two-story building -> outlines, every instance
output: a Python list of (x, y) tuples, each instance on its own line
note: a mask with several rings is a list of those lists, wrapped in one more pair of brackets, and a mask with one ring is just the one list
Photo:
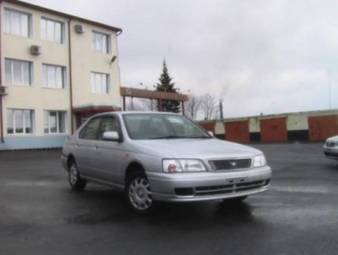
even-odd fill
[(115, 110), (120, 108), (120, 75), (118, 61), (117, 37), (123, 31), (119, 28), (27, 3), (13, 0), (0, 0), (0, 18), (1, 22), (0, 31), (0, 149), (16, 149), (37, 148), (60, 147), (68, 134), (72, 133), (81, 122), (92, 114), (98, 112)]

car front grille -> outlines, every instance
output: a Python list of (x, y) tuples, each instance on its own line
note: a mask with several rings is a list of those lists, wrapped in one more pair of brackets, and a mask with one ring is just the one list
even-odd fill
[(258, 181), (246, 182), (234, 184), (230, 184), (213, 186), (206, 186), (196, 187), (195, 190), (195, 195), (200, 196), (213, 195), (222, 194), (233, 193), (252, 190), (261, 188), (268, 185), (270, 182), (270, 180), (260, 180)]
[(219, 160), (215, 160), (209, 161), (210, 164), (214, 171), (215, 170), (227, 170), (238, 169), (249, 168), (251, 165), (251, 159), (247, 159), (233, 159)]

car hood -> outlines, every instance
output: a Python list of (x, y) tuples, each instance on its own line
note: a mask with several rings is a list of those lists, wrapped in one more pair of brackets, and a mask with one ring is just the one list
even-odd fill
[(235, 143), (217, 139), (161, 139), (159, 140), (143, 140), (135, 141), (134, 144), (138, 150), (148, 154), (158, 155), (165, 158), (171, 158), (169, 157), (178, 158), (223, 158), (246, 157), (252, 157), (258, 154), (261, 154), (262, 152), (254, 148), (247, 146)]
[(327, 138), (327, 141), (332, 141), (337, 142), (338, 140), (338, 136), (335, 136)]

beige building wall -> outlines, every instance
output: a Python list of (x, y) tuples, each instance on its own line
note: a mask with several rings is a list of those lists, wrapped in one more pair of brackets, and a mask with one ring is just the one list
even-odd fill
[[(70, 79), (72, 75), (72, 96), (74, 108), (91, 105), (96, 106), (120, 106), (120, 76), (118, 62), (118, 58), (117, 37), (116, 32), (86, 23), (75, 19), (71, 20), (68, 17), (51, 14), (34, 9), (6, 2), (1, 3), (2, 15), (5, 8), (13, 9), (31, 14), (32, 20), (32, 32), (30, 38), (5, 33), (2, 27), (2, 69), (3, 85), (7, 87), (8, 95), (3, 97), (3, 106), (4, 136), (52, 136), (44, 134), (44, 110), (50, 110), (67, 111), (66, 124), (67, 133), (71, 132), (71, 119), (73, 119), (71, 112), (70, 87)], [(11, 58), (20, 60), (31, 61), (33, 65), (33, 78), (31, 86), (18, 86), (6, 84), (4, 62), (5, 58)], [(17, 135), (7, 135), (7, 108), (22, 109), (29, 109), (34, 110), (34, 130), (33, 134)], [(64, 89), (43, 88), (43, 83), (42, 64), (49, 64), (63, 66), (66, 70), (66, 83)], [(48, 41), (42, 40), (40, 27), (41, 17), (49, 18), (64, 23), (64, 39), (62, 44)], [(94, 94), (91, 90), (91, 71), (110, 74), (110, 94)], [(93, 48), (92, 41), (92, 31), (102, 32), (110, 35), (110, 52), (106, 54), (97, 52)], [(41, 46), (42, 50), (42, 54), (36, 57), (30, 53), (30, 46), (35, 45)], [(76, 33), (74, 27), (77, 23), (83, 25), (85, 33), (80, 34)], [(72, 62), (72, 73), (71, 75), (69, 64), (70, 58), (70, 51)], [(71, 52), (69, 46), (69, 32), (71, 36)], [(0, 23), (4, 25), (4, 14)], [(116, 60), (111, 62), (113, 56), (116, 56)], [(70, 29), (68, 32), (68, 21)]]
[[(34, 110), (34, 122), (35, 126), (33, 135), (40, 136), (44, 135), (43, 128), (43, 110), (54, 110), (67, 111), (67, 131), (69, 131), (70, 116), (69, 83), (68, 48), (67, 31), (67, 20), (64, 18), (44, 13), (12, 4), (4, 2), (2, 8), (8, 8), (32, 14), (32, 33), (29, 38), (10, 34), (2, 33), (2, 46), (3, 58), (11, 58), (33, 62), (33, 78), (31, 86), (17, 86), (7, 84), (3, 75), (4, 85), (8, 87), (8, 95), (3, 97), (4, 119), (4, 135), (7, 135), (7, 108), (30, 109)], [(40, 31), (40, 23), (41, 17), (51, 18), (64, 23), (66, 37), (63, 44), (41, 40)], [(52, 64), (66, 67), (66, 85), (64, 89), (60, 89), (44, 88), (42, 80), (42, 64)], [(42, 54), (38, 56), (33, 56), (30, 52), (31, 45), (39, 45), (42, 49)]]
[[(120, 106), (120, 78), (118, 62), (117, 35), (112, 31), (80, 22), (76, 20), (72, 20), (70, 24), (71, 32), (71, 41), (72, 47), (71, 51), (72, 57), (72, 65), (73, 103), (74, 107), (78, 107), (90, 105), (95, 105)], [(110, 94), (100, 94), (92, 93), (91, 84), (91, 72), (97, 72), (109, 74)], [(111, 51), (108, 53), (103, 53), (95, 51), (92, 44), (93, 31), (101, 32), (109, 35), (110, 39)], [(81, 24), (84, 28), (84, 33), (80, 34), (76, 33), (74, 27), (77, 24)], [(111, 62), (113, 56), (116, 56), (116, 61)]]

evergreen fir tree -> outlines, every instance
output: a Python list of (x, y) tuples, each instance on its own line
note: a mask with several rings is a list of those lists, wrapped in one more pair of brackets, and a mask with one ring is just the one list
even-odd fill
[[(165, 60), (163, 62), (163, 66), (162, 73), (160, 76), (159, 81), (156, 85), (156, 90), (159, 91), (164, 92), (177, 93), (177, 89), (174, 86), (175, 84), (170, 76), (168, 72), (168, 69)], [(157, 103), (157, 109), (160, 110), (168, 112), (172, 112), (176, 113), (180, 112), (180, 101), (162, 100)]]

